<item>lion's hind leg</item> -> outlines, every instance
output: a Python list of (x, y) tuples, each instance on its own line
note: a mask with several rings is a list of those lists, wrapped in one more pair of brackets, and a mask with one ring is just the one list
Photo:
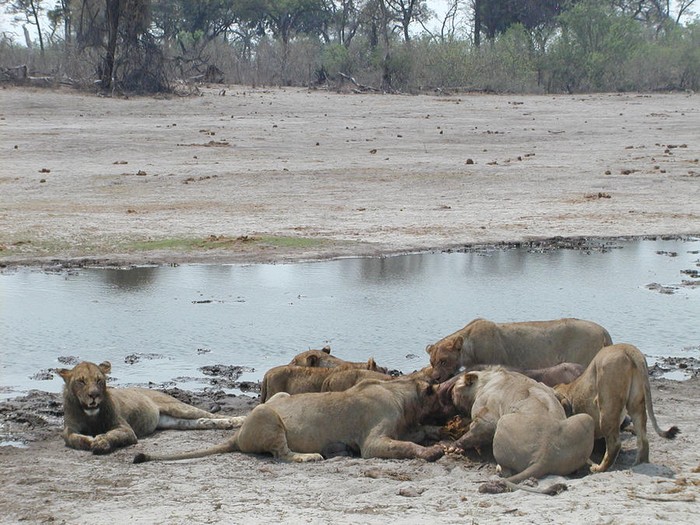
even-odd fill
[(268, 403), (256, 407), (247, 418), (245, 423), (241, 428), (238, 434), (238, 442), (241, 452), (257, 454), (269, 453), (281, 461), (296, 462), (318, 461), (323, 460), (323, 455), (316, 453), (296, 453), (289, 449), (286, 435), (287, 431), (283, 421), (274, 409)]
[(246, 417), (238, 417), (218, 415), (185, 403), (167, 394), (156, 391), (149, 391), (148, 396), (158, 411), (159, 417), (157, 428), (162, 429), (189, 430), (198, 429), (229, 429), (241, 426)]
[(247, 416), (211, 418), (213, 417), (186, 418), (160, 413), (157, 429), (192, 430), (221, 429), (229, 429), (236, 428), (242, 425)]
[(633, 384), (633, 388), (627, 401), (626, 408), (634, 426), (637, 444), (637, 451), (635, 464), (645, 463), (649, 463), (649, 446), (647, 432), (647, 417), (645, 399), (643, 391), (638, 386), (636, 392)]
[[(599, 426), (601, 434), (605, 439), (606, 449), (600, 464), (591, 467), (591, 472), (604, 472), (614, 464), (621, 449), (620, 428), (621, 414), (623, 414), (628, 403), (628, 398), (630, 390), (630, 384), (628, 379), (614, 377), (604, 374), (604, 371), (599, 371), (597, 379), (597, 395), (595, 399), (598, 409)], [(633, 424), (637, 430), (637, 421), (633, 419)]]

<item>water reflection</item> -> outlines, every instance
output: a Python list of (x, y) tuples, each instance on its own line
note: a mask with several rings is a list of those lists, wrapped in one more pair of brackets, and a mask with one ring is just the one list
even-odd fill
[[(619, 242), (613, 250), (580, 250), (532, 251), (532, 247), (447, 254), (423, 254), (389, 258), (355, 259), (288, 265), (199, 265), (121, 270), (89, 269), (65, 275), (26, 270), (0, 274), (0, 393), (1, 398), (29, 388), (58, 391), (62, 382), (29, 380), (40, 370), (59, 366), (58, 356), (74, 356), (95, 361), (110, 360), (118, 384), (167, 381), (179, 377), (203, 378), (199, 367), (215, 364), (239, 365), (255, 369), (240, 379), (257, 381), (269, 367), (288, 362), (297, 352), (330, 344), (337, 355), (356, 361), (373, 355), (380, 364), (408, 372), (428, 364), (424, 347), (479, 316), (502, 322), (575, 316), (596, 321), (607, 328), (615, 341), (636, 344), (649, 356), (699, 356), (700, 344), (697, 321), (700, 316), (700, 289), (679, 285), (690, 277), (679, 272), (698, 268), (699, 240)], [(649, 283), (659, 283), (675, 292), (669, 295), (646, 288)], [(124, 359), (134, 354), (145, 356), (130, 365)]]
[(357, 275), (361, 281), (367, 284), (378, 283), (385, 283), (389, 281), (397, 281), (409, 280), (418, 276), (424, 273), (426, 269), (426, 261), (425, 257), (413, 256), (411, 257), (393, 257), (373, 259), (361, 259), (359, 265), (353, 260), (348, 260), (344, 266), (348, 270), (347, 274), (352, 275), (354, 267), (360, 266)]
[(105, 284), (118, 290), (126, 292), (133, 290), (137, 290), (148, 287), (156, 281), (158, 274), (158, 269), (155, 267), (143, 267), (134, 272), (133, 269), (104, 269), (101, 273)]

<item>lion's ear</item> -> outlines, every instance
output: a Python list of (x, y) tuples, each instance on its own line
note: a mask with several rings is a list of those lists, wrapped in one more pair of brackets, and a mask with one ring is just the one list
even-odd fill
[(312, 367), (317, 367), (319, 362), (319, 357), (315, 355), (309, 355), (307, 358), (307, 366)]
[(478, 374), (470, 372), (467, 372), (463, 374), (463, 379), (465, 386), (470, 386), (477, 382), (478, 380)]
[(433, 346), (434, 345), (428, 344), (425, 349), (426, 353), (431, 354), (431, 350)]
[(371, 356), (368, 360), (367, 365), (367, 370), (375, 371), (377, 370), (377, 366), (375, 361)]
[(105, 375), (110, 373), (111, 371), (111, 364), (109, 361), (105, 361), (98, 365), (98, 367)]
[(57, 374), (61, 376), (66, 383), (69, 383), (70, 380), (72, 375), (72, 370), (63, 368), (61, 369), (56, 369)]
[(463, 340), (464, 341), (462, 336), (457, 336), (453, 339), (453, 343), (452, 350), (456, 352), (460, 352), (462, 348), (463, 344)]
[(573, 414), (573, 409), (572, 405), (569, 400), (564, 398), (565, 399), (560, 399), (560, 402), (564, 410), (566, 417), (571, 417)]
[(325, 345), (321, 350), (326, 353), (329, 354), (331, 353), (331, 347), (329, 345)]
[(573, 414), (573, 408), (572, 404), (568, 398), (562, 393), (556, 389), (556, 385), (554, 392), (557, 399), (560, 403), (564, 409), (566, 417), (571, 417)]

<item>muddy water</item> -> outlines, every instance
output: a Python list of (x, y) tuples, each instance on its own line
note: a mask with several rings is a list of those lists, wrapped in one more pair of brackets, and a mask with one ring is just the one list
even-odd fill
[(60, 378), (42, 373), (74, 358), (112, 362), (115, 385), (174, 382), (185, 388), (206, 387), (200, 367), (217, 364), (249, 367), (240, 380), (259, 380), (268, 368), (288, 362), (297, 352), (330, 344), (335, 354), (350, 360), (363, 360), (372, 355), (382, 365), (408, 372), (428, 364), (424, 347), (479, 316), (498, 321), (549, 319), (571, 316), (593, 320), (607, 327), (615, 341), (634, 343), (649, 357), (662, 356), (700, 357), (700, 287), (684, 285), (682, 281), (700, 281), (688, 274), (699, 270), (700, 239), (682, 240), (608, 241), (589, 250), (521, 248), (480, 250), (466, 253), (428, 254), (282, 265), (194, 265), (124, 269), (86, 269), (52, 272), (23, 269), (0, 273), (0, 397), (8, 398), (30, 389), (57, 391), (62, 387)]

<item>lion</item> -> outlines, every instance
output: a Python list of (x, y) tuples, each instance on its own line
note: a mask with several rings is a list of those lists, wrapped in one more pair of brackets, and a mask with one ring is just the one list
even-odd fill
[[(513, 367), (503, 366), (504, 369), (522, 374), (546, 385), (552, 387), (562, 383), (569, 383), (581, 375), (586, 367), (577, 363), (570, 363), (567, 362), (549, 367), (523, 370)], [(478, 371), (487, 369), (495, 365), (476, 365), (471, 367), (464, 371)]]
[(434, 369), (434, 380), (445, 381), (463, 367), (467, 369), (475, 365), (502, 365), (522, 369), (535, 369), (553, 366), (563, 362), (572, 362), (587, 366), (600, 349), (613, 343), (607, 329), (593, 322), (570, 318), (557, 320), (504, 323), (496, 323), (483, 319), (475, 319), (463, 328), (431, 345), (425, 349), (430, 356), (430, 362)]
[(553, 387), (559, 384), (571, 382), (580, 376), (584, 371), (586, 367), (578, 363), (563, 362), (553, 366), (544, 368), (524, 370), (522, 373), (527, 376), (550, 387)]
[(373, 370), (367, 370), (351, 368), (343, 369), (336, 368), (324, 381), (321, 387), (321, 392), (336, 391), (342, 391), (347, 390), (361, 381), (369, 379), (384, 381), (393, 380), (393, 376)]
[(115, 389), (106, 387), (106, 376), (112, 369), (108, 360), (98, 365), (86, 361), (78, 364), (72, 369), (60, 369), (56, 371), (65, 381), (63, 393), (64, 415), (64, 429), (62, 435), (67, 447), (82, 450), (89, 450), (96, 454), (106, 454), (118, 448), (137, 443), (138, 438), (152, 434), (156, 429), (229, 429), (240, 425), (245, 417), (222, 417), (186, 404), (164, 393), (144, 388), (131, 388)]
[[(294, 394), (314, 392), (321, 392), (325, 380), (334, 374), (346, 370), (353, 370), (384, 375), (369, 368), (365, 369), (359, 369), (352, 367), (349, 363), (345, 363), (333, 368), (321, 367), (313, 367), (290, 365), (283, 365), (271, 368), (264, 374), (261, 386), (261, 402), (263, 403), (279, 392), (285, 392), (289, 394)], [(371, 359), (365, 366), (369, 367), (375, 362)]]
[(620, 434), (620, 425), (627, 411), (632, 421), (637, 440), (636, 464), (649, 462), (649, 447), (646, 428), (647, 412), (657, 435), (672, 440), (680, 430), (675, 425), (663, 432), (659, 427), (653, 409), (647, 364), (644, 356), (638, 348), (629, 344), (615, 344), (602, 349), (579, 378), (568, 384), (563, 384), (555, 386), (555, 393), (567, 411), (574, 414), (586, 414), (591, 416), (595, 422), (595, 438), (605, 438), (606, 450), (600, 464), (591, 465), (591, 472), (604, 472), (613, 465), (621, 449)]
[(339, 392), (307, 393), (295, 395), (280, 393), (272, 397), (267, 403), (255, 406), (241, 427), (228, 441), (212, 447), (184, 453), (159, 455), (139, 454), (133, 459), (135, 463), (156, 460), (176, 460), (202, 457), (218, 453), (237, 452), (256, 454), (267, 453), (282, 461), (301, 462), (322, 460), (324, 451), (339, 445), (358, 451), (362, 458), (373, 457), (395, 459), (418, 458), (434, 462), (445, 453), (440, 445), (426, 447), (405, 439), (411, 434), (416, 441), (425, 434), (418, 423), (429, 411), (440, 409), (435, 386), (426, 381), (400, 378), (392, 381), (366, 380), (345, 391)]
[(496, 366), (480, 371), (466, 372), (438, 386), (438, 394), (443, 404), (452, 403), (461, 414), (471, 418), (467, 432), (447, 449), (453, 452), (460, 452), (485, 445), (492, 445), (493, 455), (507, 481), (515, 484), (531, 477), (540, 478), (551, 474), (568, 475), (586, 465), (594, 446), (594, 421), (588, 414), (580, 414), (567, 418), (564, 410), (551, 388), (521, 374)]
[(379, 367), (372, 357), (366, 362), (353, 362), (347, 361), (332, 355), (330, 346), (325, 346), (320, 350), (314, 349), (303, 352), (297, 355), (291, 360), (289, 364), (299, 366), (328, 368), (332, 368), (343, 365), (351, 368), (366, 369), (387, 373), (387, 369), (383, 367)]

